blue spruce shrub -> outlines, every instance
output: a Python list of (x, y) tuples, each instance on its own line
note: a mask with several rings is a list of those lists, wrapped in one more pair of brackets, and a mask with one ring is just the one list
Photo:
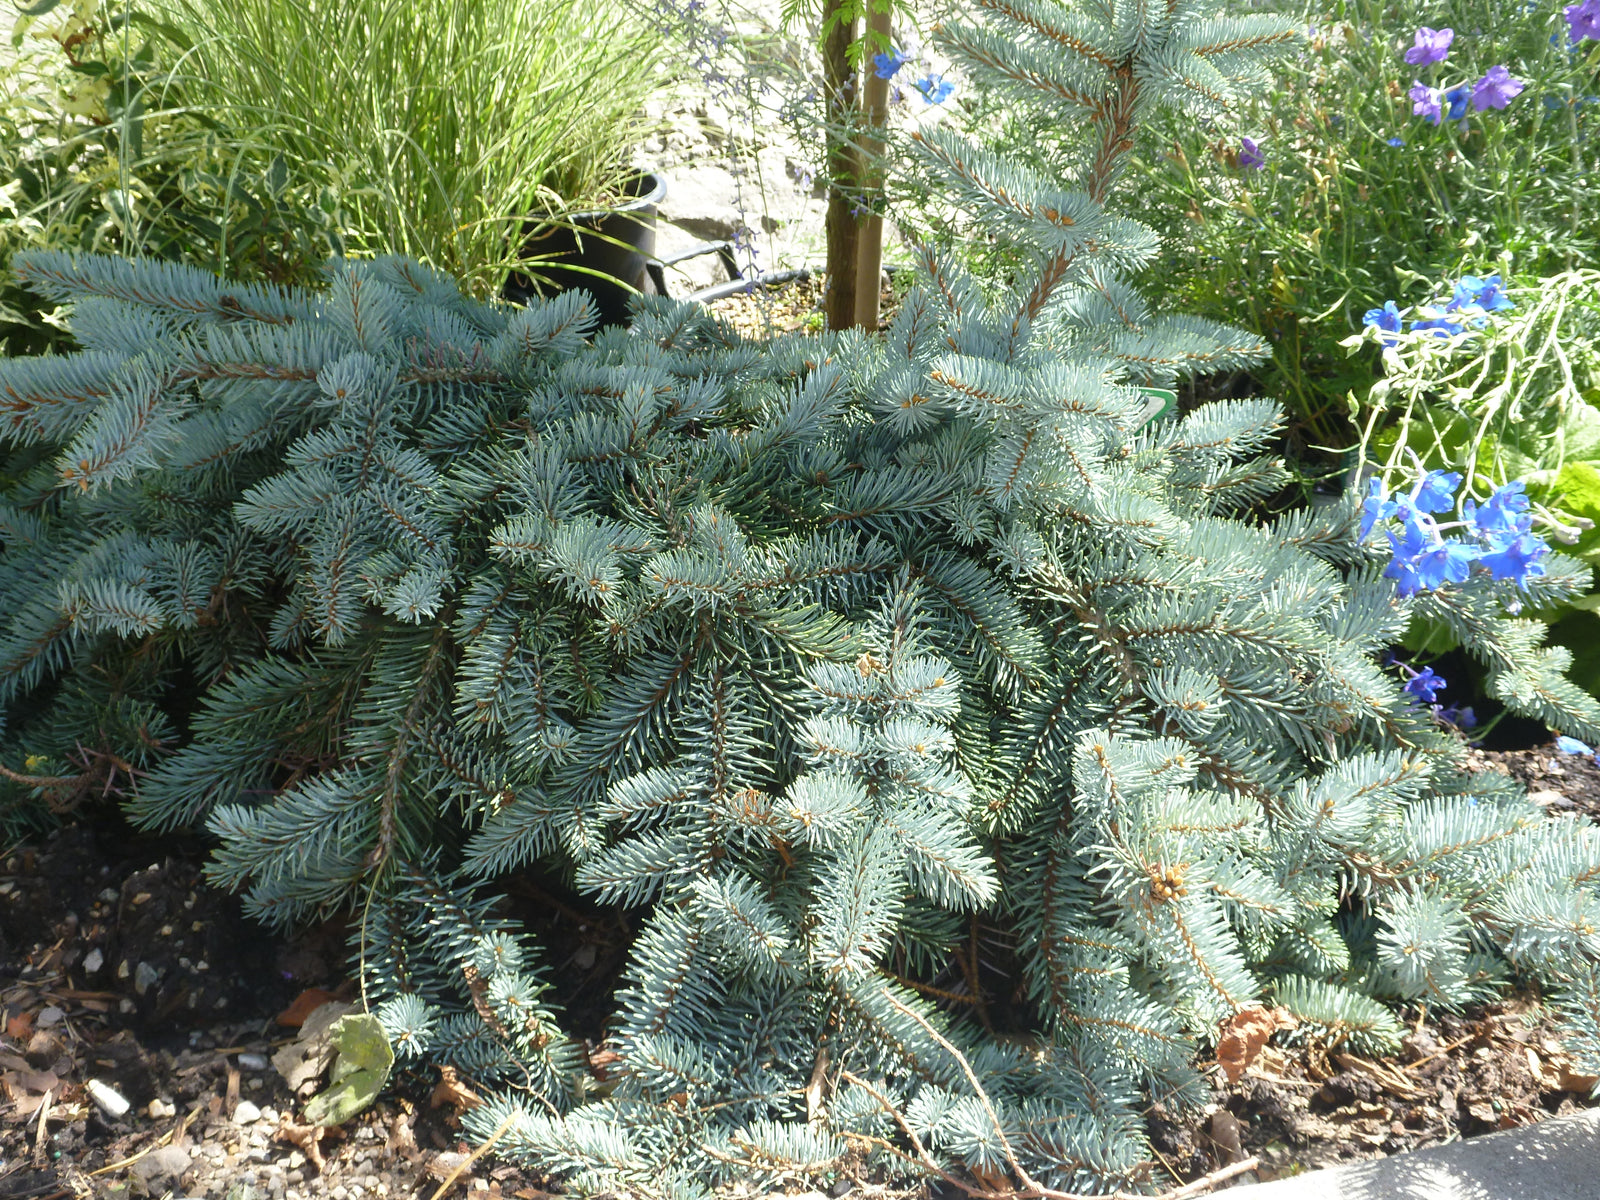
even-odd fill
[[(580, 293), (514, 311), (469, 300), (451, 281), (408, 261), (334, 262), (324, 292), (234, 285), (173, 265), (34, 253), (17, 270), (45, 298), (70, 304), (81, 353), (0, 364), (8, 458), (0, 673), (7, 796), (57, 802), (120, 781), (132, 819), (153, 830), (203, 824), (219, 841), (209, 874), (276, 926), (357, 907), (364, 990), (401, 1057), (456, 1065), (493, 1098), (467, 1117), (474, 1134), (587, 1190), (694, 1196), (726, 1180), (865, 1169), (980, 1179), (979, 1190), (1104, 1191), (1150, 1180), (1141, 1108), (1200, 1099), (1195, 1052), (1252, 1003), (1283, 1006), (1314, 1036), (1373, 1051), (1396, 1040), (1395, 1000), (1459, 1007), (1522, 975), (1556, 997), (1580, 1060), (1600, 1071), (1600, 839), (1588, 824), (1545, 821), (1504, 776), (1468, 773), (1459, 743), (1381, 662), (1413, 614), (1448, 622), (1510, 708), (1594, 740), (1600, 712), (1507, 604), (1580, 594), (1588, 572), (1554, 552), (1510, 575), (1468, 560), (1400, 590), (1392, 566), (1433, 552), (1411, 537), (1447, 500), (1437, 479), (1365, 516), (1356, 500), (1264, 521), (1255, 510), (1281, 482), (1271, 403), (1233, 400), (1153, 423), (1140, 387), (1256, 358), (1260, 343), (1210, 323), (1151, 313), (1119, 277), (1156, 250), (1147, 231), (1106, 211), (1141, 116), (1159, 102), (1206, 110), (1242, 89), (1284, 28), (1187, 0), (1162, 8), (984, 0), (985, 24), (944, 28), (941, 46), (973, 78), (1083, 122), (1090, 139), (1072, 185), (1038, 177), (947, 131), (920, 135), (918, 163), (1031, 267), (1010, 280), (978, 280), (932, 252), (888, 333), (747, 342), (694, 306), (641, 298), (631, 329), (599, 333)], [(567, 1033), (535, 941), (497, 909), (498, 882), (536, 862), (566, 870), (590, 897), (638, 909), (639, 930), (609, 1017), (604, 1073)], [(1015, 968), (1023, 1024), (996, 1030), (980, 957), (997, 945)]]

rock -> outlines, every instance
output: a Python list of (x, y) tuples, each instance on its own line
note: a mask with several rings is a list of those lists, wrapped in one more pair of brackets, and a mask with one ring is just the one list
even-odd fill
[(46, 1028), (56, 1025), (63, 1019), (65, 1014), (61, 1008), (53, 1005), (49, 1005), (40, 1010), (34, 1023), (41, 1028)]
[[(723, 166), (705, 163), (675, 167), (667, 173), (667, 194), (659, 209), (661, 219), (702, 240), (709, 241), (731, 240), (737, 232), (748, 227), (748, 221), (738, 208), (739, 193), (733, 175)], [(745, 196), (745, 202), (748, 207), (755, 203), (755, 196)]]
[(161, 977), (161, 972), (147, 962), (141, 961), (137, 964), (134, 973), (134, 988), (136, 993), (142, 997), (152, 986), (158, 983)]
[(129, 1112), (130, 1102), (115, 1089), (99, 1080), (89, 1079), (85, 1085), (86, 1090), (96, 1105), (110, 1118), (117, 1119)]
[(151, 1099), (147, 1107), (147, 1114), (151, 1119), (158, 1120), (173, 1117), (176, 1112), (175, 1104), (162, 1098)]
[(262, 1115), (260, 1108), (250, 1100), (240, 1100), (236, 1106), (232, 1118), (236, 1125), (244, 1125), (251, 1124), (259, 1120)]
[(237, 1059), (238, 1065), (242, 1070), (257, 1071), (265, 1071), (269, 1065), (269, 1061), (265, 1055), (254, 1053), (240, 1053)]
[(86, 974), (94, 974), (99, 972), (104, 965), (104, 955), (101, 947), (94, 947), (85, 956), (82, 963), (82, 967)]
[(165, 1181), (175, 1182), (191, 1167), (190, 1155), (183, 1149), (171, 1145), (158, 1148), (133, 1164), (129, 1172), (152, 1191), (156, 1190), (156, 1184)]
[(1561, 793), (1550, 789), (1541, 789), (1528, 794), (1527, 798), (1530, 803), (1543, 807), (1574, 808), (1576, 804)]
[(1419, 1028), (1416, 1032), (1409, 1034), (1402, 1038), (1400, 1046), (1410, 1061), (1416, 1062), (1436, 1054), (1439, 1048), (1438, 1042), (1427, 1029)]

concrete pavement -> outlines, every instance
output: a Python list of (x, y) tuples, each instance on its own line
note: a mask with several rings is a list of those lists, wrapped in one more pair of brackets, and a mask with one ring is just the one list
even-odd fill
[(1382, 1159), (1359, 1162), (1263, 1184), (1248, 1185), (1213, 1194), (1233, 1200), (1600, 1200), (1600, 1108), (1528, 1126)]

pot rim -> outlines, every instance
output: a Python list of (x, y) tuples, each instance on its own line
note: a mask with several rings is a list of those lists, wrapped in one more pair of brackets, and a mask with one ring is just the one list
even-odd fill
[(598, 220), (615, 214), (637, 212), (644, 209), (659, 206), (667, 194), (667, 181), (665, 176), (657, 171), (641, 169), (631, 178), (639, 181), (640, 193), (624, 202), (612, 207), (571, 212), (560, 216), (549, 214), (543, 219), (571, 223)]

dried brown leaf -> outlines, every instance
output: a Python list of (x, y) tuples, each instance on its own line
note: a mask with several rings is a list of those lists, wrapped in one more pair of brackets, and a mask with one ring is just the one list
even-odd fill
[(1253, 1003), (1243, 1006), (1221, 1024), (1216, 1050), (1217, 1060), (1230, 1084), (1236, 1083), (1258, 1056), (1272, 1034), (1280, 1029), (1292, 1028), (1298, 1023), (1287, 1010)]

